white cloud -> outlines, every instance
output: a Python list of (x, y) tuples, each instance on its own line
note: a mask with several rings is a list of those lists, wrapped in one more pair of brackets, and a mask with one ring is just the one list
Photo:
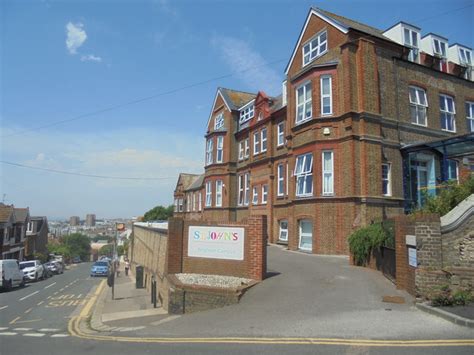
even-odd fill
[(75, 55), (79, 47), (81, 47), (87, 38), (87, 34), (83, 28), (85, 26), (81, 23), (76, 23), (68, 22), (66, 26), (66, 32), (67, 36), (66, 41), (66, 46), (70, 54)]
[(86, 55), (82, 55), (81, 57), (81, 61), (87, 61), (98, 62), (102, 62), (102, 58), (98, 56), (96, 56), (92, 54), (88, 54)]
[(254, 91), (262, 90), (272, 95), (278, 94), (280, 90), (280, 78), (276, 71), (269, 67), (264, 58), (245, 41), (237, 38), (222, 36), (214, 36), (211, 41), (211, 45), (219, 51), (222, 58), (230, 67), (234, 74)]

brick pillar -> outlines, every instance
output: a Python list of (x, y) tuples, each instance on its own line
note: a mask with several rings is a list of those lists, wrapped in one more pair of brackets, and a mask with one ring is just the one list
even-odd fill
[(182, 218), (174, 217), (168, 218), (168, 230), (167, 253), (167, 257), (165, 269), (165, 274), (173, 274), (182, 272), (183, 249), (184, 227), (184, 222)]
[(266, 257), (266, 235), (267, 219), (265, 215), (260, 215), (258, 216), (252, 216), (248, 218), (247, 223), (248, 224), (247, 231), (247, 243), (249, 243), (248, 254), (246, 257), (247, 261), (248, 269), (247, 273), (249, 278), (260, 281), (264, 279), (266, 274), (266, 266), (267, 262)]
[(406, 243), (406, 235), (409, 234), (414, 235), (414, 227), (409, 218), (404, 215), (400, 215), (393, 218), (394, 223), (396, 264), (396, 285), (398, 289), (404, 289), (413, 295), (415, 295), (415, 268), (408, 265), (408, 251)]

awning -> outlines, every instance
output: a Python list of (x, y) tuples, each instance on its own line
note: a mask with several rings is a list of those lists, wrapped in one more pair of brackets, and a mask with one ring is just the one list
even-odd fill
[(463, 157), (471, 155), (474, 155), (474, 133), (467, 133), (469, 134), (460, 135), (452, 137), (440, 139), (428, 142), (409, 144), (402, 147), (401, 151), (405, 153), (412, 153), (427, 150), (432, 150), (436, 151), (445, 156), (449, 158)]

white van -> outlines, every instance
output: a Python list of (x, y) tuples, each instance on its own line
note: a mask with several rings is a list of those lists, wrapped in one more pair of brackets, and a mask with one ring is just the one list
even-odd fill
[(25, 282), (24, 281), (24, 275), (23, 271), (19, 268), (19, 262), (15, 259), (6, 259), (4, 260), (0, 260), (0, 265), (1, 279), (0, 288), (8, 290), (15, 286), (24, 286)]

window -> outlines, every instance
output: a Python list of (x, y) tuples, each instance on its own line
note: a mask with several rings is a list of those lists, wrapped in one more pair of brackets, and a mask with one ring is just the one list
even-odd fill
[(322, 195), (330, 195), (334, 194), (334, 166), (333, 151), (322, 151), (322, 168), (323, 188)]
[(178, 212), (178, 199), (175, 199), (174, 202), (174, 212)]
[(452, 160), (451, 159), (447, 160), (447, 180), (453, 180), (458, 181), (458, 163), (456, 160)]
[(192, 210), (195, 211), (196, 211), (196, 194), (195, 192), (192, 194), (193, 204)]
[(184, 202), (182, 198), (178, 199), (178, 212), (182, 212), (184, 211), (183, 202)]
[(267, 203), (268, 195), (268, 186), (269, 185), (266, 184), (262, 185), (262, 204), (266, 204)]
[(256, 186), (254, 186), (252, 190), (252, 203), (253, 205), (257, 205), (258, 203), (258, 187)]
[(303, 67), (319, 56), (323, 55), (327, 50), (327, 32), (325, 31), (318, 34), (318, 35), (303, 46)]
[(206, 182), (206, 197), (205, 206), (207, 207), (211, 207), (212, 203), (212, 188), (211, 181), (207, 181), (209, 182)]
[(245, 184), (244, 201), (244, 205), (249, 205), (249, 201), (250, 187), (250, 175), (251, 174), (247, 173), (245, 175)]
[(297, 157), (295, 169), (296, 185), (296, 196), (302, 197), (305, 196), (312, 196), (312, 162), (313, 161), (311, 152)]
[(312, 222), (309, 220), (300, 220), (299, 223), (299, 249), (308, 251), (312, 251)]
[(264, 128), (261, 131), (261, 152), (266, 152), (267, 148), (267, 130), (268, 129)]
[(252, 100), (251, 104), (249, 104), (240, 110), (240, 121), (239, 119), (240, 124), (242, 124), (248, 121), (252, 118), (254, 117), (254, 105)]
[(187, 193), (186, 196), (186, 212), (190, 212), (191, 206), (191, 202), (189, 193)]
[(411, 123), (419, 125), (426, 126), (427, 125), (426, 118), (426, 110), (428, 106), (425, 90), (421, 89), (421, 88), (409, 86), (409, 91), (410, 109)]
[(244, 157), (247, 158), (249, 157), (250, 153), (250, 151), (249, 138), (246, 138), (244, 142), (245, 149), (244, 152)]
[(331, 115), (332, 113), (332, 85), (331, 76), (322, 76), (320, 80), (321, 88), (321, 115)]
[(209, 165), (213, 163), (213, 142), (212, 138), (211, 138), (207, 140), (206, 149), (206, 164)]
[(223, 181), (221, 180), (216, 180), (216, 197), (215, 206), (217, 207), (221, 207), (222, 205), (222, 199)]
[(239, 144), (239, 153), (238, 158), (239, 160), (243, 160), (244, 158), (244, 141), (240, 141)]
[(391, 196), (392, 192), (391, 191), (391, 164), (389, 163), (383, 163), (382, 166), (382, 194), (385, 196)]
[(284, 145), (285, 141), (284, 132), (284, 122), (282, 122), (277, 125), (277, 146), (281, 146)]
[(444, 58), (446, 57), (446, 43), (443, 42), (435, 38), (433, 40), (433, 50), (434, 54), (440, 56)]
[(442, 130), (444, 130), (452, 132), (456, 132), (455, 121), (455, 110), (454, 101), (452, 97), (444, 95), (440, 95), (440, 112), (441, 126)]
[(28, 222), (27, 226), (27, 230), (25, 231), (29, 232), (33, 232), (33, 222)]
[(216, 156), (216, 163), (222, 163), (223, 159), (223, 144), (224, 138), (223, 136), (219, 136), (217, 137)]
[(238, 203), (239, 206), (243, 205), (244, 201), (244, 175), (239, 175), (238, 178), (238, 188), (239, 192)]
[(201, 190), (198, 194), (198, 211), (201, 211), (202, 207), (202, 195)]
[(279, 223), (279, 240), (282, 241), (288, 241), (288, 221), (286, 220), (281, 220)]
[(466, 102), (466, 106), (465, 104), (466, 110), (466, 114), (468, 131), (473, 132), (474, 132), (474, 102)]
[(471, 65), (471, 51), (463, 48), (459, 48), (459, 55), (460, 63), (468, 66)]
[(297, 124), (305, 121), (311, 119), (312, 115), (312, 100), (311, 85), (311, 81), (297, 88), (297, 95), (296, 99), (297, 105), (296, 122)]
[(254, 143), (253, 141), (254, 145), (253, 154), (256, 155), (260, 153), (260, 134), (259, 132), (255, 132), (253, 135)]
[(418, 63), (419, 59), (418, 40), (418, 34), (417, 32), (407, 28), (404, 28), (404, 45), (408, 47), (410, 47), (410, 52), (408, 56), (408, 60), (414, 62)]
[(263, 112), (260, 112), (258, 115), (258, 117), (257, 121), (261, 121), (263, 118)]
[(277, 196), (283, 196), (284, 194), (284, 165), (282, 164), (278, 164), (277, 171), (277, 184), (278, 182), (277, 191)]
[(217, 130), (223, 127), (224, 125), (224, 117), (223, 113), (220, 113), (215, 119), (214, 125), (214, 129)]

